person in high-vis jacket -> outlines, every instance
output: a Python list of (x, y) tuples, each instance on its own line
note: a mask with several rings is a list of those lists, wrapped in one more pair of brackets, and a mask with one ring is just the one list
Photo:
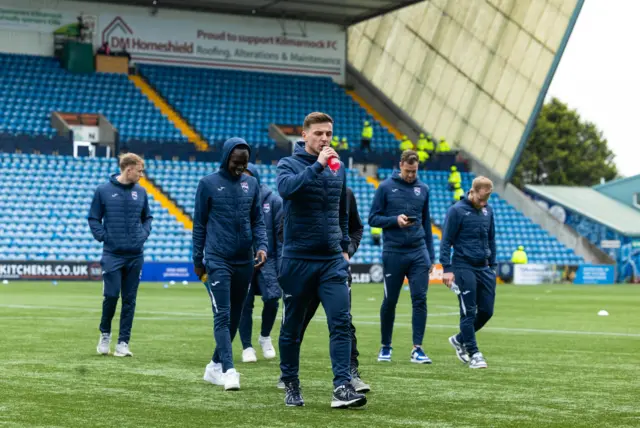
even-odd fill
[(448, 182), (449, 188), (450, 190), (454, 190), (456, 184), (461, 184), (462, 180), (460, 172), (458, 171), (456, 166), (454, 165), (455, 166), (451, 166), (451, 172), (448, 178)]
[(493, 190), (493, 184), (488, 178), (480, 176), (473, 180), (472, 187), (467, 196), (449, 208), (446, 215), (442, 235), (440, 250), (440, 261), (444, 270), (443, 283), (457, 293), (460, 307), (460, 332), (449, 338), (449, 343), (454, 349), (459, 360), (473, 369), (486, 368), (487, 363), (477, 344), (476, 333), (491, 319), (494, 309), (496, 286), (496, 246), (494, 213), (488, 202)]
[(417, 154), (419, 158), (419, 161), (423, 168), (424, 169), (426, 169), (426, 167), (425, 163), (429, 158), (430, 157), (428, 152), (426, 150), (422, 150), (418, 149)]
[(435, 146), (432, 140), (427, 136), (423, 133), (420, 133), (419, 138), (417, 142), (417, 150), (420, 151), (424, 151), (428, 153), (430, 155), (434, 152), (435, 148)]
[(102, 184), (96, 189), (88, 217), (88, 222), (94, 238), (103, 244), (103, 254), (100, 262), (103, 272), (103, 295), (102, 314), (99, 328), (101, 333), (97, 349), (98, 354), (106, 355), (110, 353), (111, 333), (111, 325), (120, 295), (122, 299), (119, 336), (114, 355), (118, 357), (129, 357), (133, 355), (129, 348), (129, 343), (135, 310), (137, 293), (144, 259), (143, 254), (143, 247), (151, 232), (152, 217), (146, 191), (138, 182), (143, 175), (144, 167), (144, 160), (132, 152), (121, 156), (119, 160), (120, 173), (113, 174), (107, 183)]
[(455, 203), (462, 199), (464, 195), (464, 191), (462, 188), (460, 183), (455, 183), (454, 187), (453, 196), (453, 203)]
[(379, 245), (381, 244), (382, 232), (382, 228), (376, 227), (370, 227), (370, 232), (372, 239), (373, 245)]
[(373, 127), (369, 121), (365, 121), (361, 134), (361, 148), (362, 152), (371, 150), (371, 143), (373, 136)]
[(522, 246), (518, 246), (517, 250), (513, 252), (511, 260), (513, 264), (527, 264), (528, 262), (528, 258), (527, 254), (524, 249), (524, 246), (520, 245)]
[(342, 137), (338, 149), (340, 151), (345, 151), (349, 150), (349, 145), (347, 137)]
[(450, 147), (449, 144), (444, 137), (442, 137), (439, 142), (436, 148), (436, 152), (439, 154), (446, 154), (452, 151)]
[(414, 145), (412, 141), (405, 135), (403, 135), (402, 138), (399, 148), (402, 151), (408, 150), (412, 150), (414, 149)]

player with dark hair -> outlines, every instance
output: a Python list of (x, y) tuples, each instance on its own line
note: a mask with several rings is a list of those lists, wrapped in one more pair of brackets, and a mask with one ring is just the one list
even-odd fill
[[(260, 205), (260, 189), (255, 178), (244, 173), (249, 161), (250, 147), (246, 141), (240, 138), (231, 138), (224, 143), (220, 170), (208, 175), (200, 180), (196, 193), (193, 220), (193, 260), (195, 273), (205, 284), (209, 295), (214, 316), (214, 335), (216, 346), (212, 359), (205, 369), (204, 380), (217, 385), (224, 385), (225, 390), (236, 390), (240, 388), (239, 375), (233, 366), (232, 341), (236, 333), (254, 268), (260, 268), (267, 260), (267, 240), (262, 209)], [(254, 247), (256, 250), (254, 267)]]
[(430, 272), (433, 268), (434, 253), (429, 204), (429, 187), (418, 179), (417, 174), (420, 159), (414, 150), (406, 150), (402, 153), (398, 171), (381, 183), (376, 191), (369, 215), (369, 226), (383, 228), (383, 243), (384, 297), (380, 311), (381, 331), (381, 349), (378, 356), (378, 361), (391, 361), (392, 347), (392, 337), (396, 306), (405, 277), (408, 277), (412, 303), (413, 348), (409, 357), (412, 363), (430, 364), (431, 360), (426, 354), (422, 347), (427, 318), (427, 295)]
[(317, 295), (325, 309), (330, 333), (330, 353), (332, 365), (334, 390), (331, 406), (335, 408), (357, 407), (366, 404), (366, 396), (355, 391), (351, 383), (350, 367), (351, 339), (349, 312), (348, 263), (349, 248), (346, 171), (337, 154), (329, 145), (333, 134), (333, 119), (326, 114), (316, 112), (308, 115), (303, 122), (302, 141), (296, 143), (293, 155), (280, 160), (277, 167), (277, 184), (279, 192), (284, 201), (284, 238), (283, 253), (279, 280), (284, 293), (283, 320), (279, 342), (281, 362), (281, 378), (285, 385), (285, 405), (290, 406), (303, 406), (304, 402), (301, 394), (298, 376), (302, 325), (311, 299)]

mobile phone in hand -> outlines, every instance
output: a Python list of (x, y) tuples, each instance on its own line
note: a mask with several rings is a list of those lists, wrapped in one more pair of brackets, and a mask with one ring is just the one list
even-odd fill
[(407, 216), (407, 220), (412, 223), (415, 223), (417, 221), (417, 217), (415, 216)]

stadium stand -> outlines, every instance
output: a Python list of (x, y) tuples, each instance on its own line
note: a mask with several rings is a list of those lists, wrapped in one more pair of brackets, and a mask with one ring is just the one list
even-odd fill
[[(0, 154), (0, 165), (4, 178), (0, 185), (0, 207), (2, 211), (0, 230), (0, 258), (6, 260), (99, 260), (101, 246), (93, 240), (86, 223), (88, 209), (95, 187), (105, 181), (116, 168), (114, 159), (14, 154)], [(527, 248), (530, 262), (568, 264), (580, 264), (583, 260), (494, 194), (491, 203), (496, 211), (498, 239), (498, 261), (508, 261), (515, 243), (523, 245)], [(218, 163), (168, 161), (149, 159), (146, 166), (149, 177), (188, 214), (192, 214), (196, 186), (200, 178), (218, 168)], [(154, 221), (154, 232), (144, 248), (147, 261), (190, 261), (191, 234), (154, 200), (150, 198)], [(348, 170), (350, 185), (356, 195), (360, 214), (366, 226), (361, 247), (352, 263), (379, 263), (381, 259), (381, 247), (374, 245), (366, 222), (375, 190), (356, 170)], [(446, 185), (447, 171), (421, 172), (421, 178), (432, 188), (431, 210), (435, 224), (441, 224), (452, 196)], [(275, 166), (259, 165), (262, 182), (275, 189)], [(471, 174), (463, 173), (463, 187), (468, 188), (472, 179)], [(380, 170), (380, 178), (386, 178), (392, 170)], [(439, 249), (439, 239), (434, 236), (435, 249)]]
[(397, 149), (398, 143), (393, 135), (376, 121), (338, 85), (329, 78), (286, 75), (243, 71), (162, 66), (141, 64), (140, 71), (150, 84), (212, 145), (216, 145), (233, 136), (241, 135), (256, 148), (273, 147), (275, 142), (268, 137), (268, 128), (271, 123), (286, 125), (299, 124), (310, 111), (324, 111), (338, 120), (334, 129), (334, 134), (348, 139), (351, 149), (359, 148), (362, 128), (364, 120), (371, 120), (374, 130), (373, 149), (379, 151)]
[[(93, 240), (86, 222), (88, 208), (96, 186), (105, 181), (111, 173), (117, 170), (113, 159), (59, 156), (0, 154), (0, 167), (5, 178), (0, 182), (0, 258), (6, 260), (43, 260), (90, 261), (100, 259), (101, 246)], [(494, 194), (491, 203), (496, 211), (498, 238), (498, 261), (508, 261), (515, 242), (527, 248), (530, 262), (568, 264), (581, 264), (583, 260)], [(149, 177), (191, 216), (195, 190), (200, 177), (218, 169), (219, 163), (191, 162), (179, 162), (149, 159), (146, 166)], [(154, 232), (144, 248), (147, 261), (190, 261), (191, 234), (154, 200), (149, 198), (154, 218)], [(375, 189), (355, 170), (348, 170), (350, 185), (356, 195), (360, 214), (366, 227), (361, 246), (352, 263), (379, 263), (381, 259), (381, 247), (373, 245), (369, 227), (366, 222)], [(442, 223), (451, 195), (446, 186), (447, 173), (439, 171), (421, 172), (421, 178), (432, 188), (431, 211), (436, 224)], [(262, 182), (275, 189), (275, 165), (259, 165)], [(473, 176), (463, 172), (463, 187), (468, 188)], [(392, 170), (380, 170), (380, 178), (386, 178)], [(439, 249), (439, 240), (434, 235), (435, 249)]]
[[(43, 260), (92, 261), (101, 259), (102, 246), (92, 238), (87, 222), (87, 214), (96, 187), (107, 180), (110, 174), (118, 170), (115, 159), (40, 155), (9, 154), (1, 153), (0, 158), (0, 169), (3, 177), (0, 181), (0, 260)], [(145, 260), (150, 261), (190, 261), (191, 234), (150, 196), (150, 206), (154, 217), (152, 234), (145, 246)]]
[(105, 73), (85, 74), (74, 74), (63, 69), (56, 58), (24, 55), (0, 54), (0, 104), (4, 107), (0, 113), (0, 133), (17, 135), (26, 134), (46, 135), (53, 138), (57, 132), (50, 125), (51, 113), (55, 111), (81, 113), (102, 113), (119, 130), (121, 141), (134, 140), (152, 140), (156, 142), (186, 142), (187, 140), (134, 85), (125, 75)]
[[(374, 150), (385, 151), (397, 149), (396, 138), (376, 121), (339, 86), (327, 78), (221, 70), (141, 65), (142, 75), (213, 145), (233, 135), (243, 135), (257, 148), (273, 148), (275, 143), (267, 136), (269, 123), (298, 124), (308, 111), (321, 110), (340, 118), (335, 128), (335, 135), (348, 138), (352, 148), (358, 148), (363, 120), (370, 120), (374, 127)], [(101, 158), (82, 158), (10, 154), (2, 154), (0, 158), (5, 179), (0, 184), (2, 223), (0, 227), (0, 259), (29, 260), (98, 260), (101, 246), (93, 240), (86, 224), (86, 214), (95, 187), (106, 180), (116, 168), (114, 161)], [(56, 59), (25, 55), (0, 55), (0, 100), (7, 108), (0, 112), (0, 133), (17, 135), (27, 139), (40, 134), (55, 139), (55, 130), (49, 126), (51, 111), (104, 113), (119, 130), (121, 141), (152, 140), (156, 142), (187, 141), (184, 137), (124, 75), (99, 73), (90, 75), (71, 74), (60, 67)], [(498, 238), (498, 261), (509, 261), (515, 245), (525, 245), (531, 263), (579, 264), (583, 260), (495, 194), (491, 201), (496, 213)], [(149, 177), (190, 216), (193, 212), (195, 191), (199, 178), (219, 168), (218, 162), (191, 162), (148, 159), (146, 167)], [(153, 199), (154, 231), (144, 250), (148, 261), (190, 261), (190, 233)], [(374, 245), (366, 222), (375, 190), (356, 170), (348, 170), (349, 182), (356, 196), (365, 228), (361, 248), (352, 263), (381, 263), (381, 247)], [(435, 225), (442, 225), (452, 194), (447, 188), (447, 171), (421, 172), (421, 178), (432, 188), (431, 212)], [(263, 182), (275, 189), (275, 166), (259, 165)], [(473, 176), (463, 172), (463, 188), (468, 190)], [(384, 179), (391, 174), (391, 169), (379, 169), (379, 178)], [(436, 251), (440, 241), (434, 235)]]

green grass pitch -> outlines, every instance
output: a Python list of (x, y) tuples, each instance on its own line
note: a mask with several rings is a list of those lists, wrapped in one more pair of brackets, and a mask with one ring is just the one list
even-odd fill
[[(428, 293), (429, 318), (424, 346), (434, 365), (409, 364), (411, 342), (409, 293), (403, 290), (397, 311), (392, 364), (375, 361), (379, 347), (379, 308), (383, 293), (381, 285), (353, 285), (353, 310), (360, 350), (363, 379), (372, 385), (368, 406), (360, 410), (332, 410), (329, 406), (332, 390), (326, 321), (320, 310), (302, 344), (301, 381), (306, 408), (285, 408), (282, 392), (274, 387), (279, 374), (278, 360), (241, 364), (239, 339), (234, 340), (234, 354), (241, 377), (241, 392), (227, 392), (201, 380), (213, 348), (210, 301), (202, 284), (175, 285), (165, 289), (162, 284), (148, 283), (141, 284), (131, 346), (135, 357), (126, 359), (96, 355), (102, 283), (30, 283), (13, 281), (0, 287), (0, 426), (41, 427), (336, 427), (640, 427), (640, 286), (499, 286), (495, 316), (477, 338), (490, 366), (487, 370), (470, 370), (458, 362), (446, 339), (457, 330), (458, 311), (455, 295), (441, 285), (432, 285)], [(607, 318), (596, 315), (601, 308), (611, 313)], [(272, 335), (277, 344), (278, 323)], [(254, 321), (254, 337), (259, 333)]]

